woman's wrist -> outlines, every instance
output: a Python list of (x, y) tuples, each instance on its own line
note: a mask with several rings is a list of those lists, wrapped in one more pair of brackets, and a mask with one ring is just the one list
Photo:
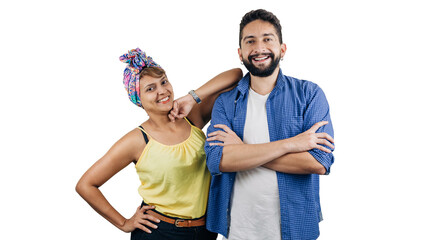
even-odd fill
[(188, 93), (193, 99), (196, 103), (200, 104), (202, 100), (200, 98), (197, 93), (193, 90), (190, 90)]
[(123, 222), (119, 225), (116, 225), (118, 228), (124, 232), (127, 232), (125, 228), (126, 224), (129, 219), (124, 218)]
[(189, 104), (190, 104), (191, 108), (192, 107), (197, 104), (197, 103), (193, 97), (189, 92), (188, 94), (184, 96), (185, 102)]
[(187, 113), (185, 115), (186, 117), (189, 113), (197, 103), (189, 93), (181, 98), (179, 104), (181, 109), (182, 107), (183, 109), (183, 110), (187, 109), (188, 110), (184, 111), (185, 112)]

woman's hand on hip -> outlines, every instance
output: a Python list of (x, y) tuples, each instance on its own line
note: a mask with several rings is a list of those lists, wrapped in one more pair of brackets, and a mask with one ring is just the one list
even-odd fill
[(131, 218), (126, 220), (124, 224), (121, 228), (122, 231), (127, 232), (131, 232), (138, 228), (148, 233), (151, 233), (151, 230), (147, 228), (147, 226), (152, 228), (157, 229), (157, 225), (153, 224), (152, 222), (160, 223), (160, 220), (146, 213), (147, 210), (151, 210), (155, 208), (155, 206), (146, 205), (141, 208), (142, 207), (138, 207), (135, 213)]

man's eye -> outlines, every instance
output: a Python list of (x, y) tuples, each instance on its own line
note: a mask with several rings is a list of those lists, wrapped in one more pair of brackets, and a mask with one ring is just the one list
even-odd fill
[(253, 40), (249, 40), (248, 42), (247, 40), (247, 44), (251, 44), (255, 42)]
[(162, 85), (164, 85), (168, 83), (167, 79), (166, 81), (165, 79), (162, 83)]

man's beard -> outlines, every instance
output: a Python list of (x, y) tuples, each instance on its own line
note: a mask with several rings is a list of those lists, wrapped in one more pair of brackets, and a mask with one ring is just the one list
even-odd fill
[[(272, 75), (272, 74), (278, 65), (280, 60), (279, 58), (275, 58), (273, 53), (269, 53), (265, 54), (260, 54), (252, 55), (248, 56), (248, 59), (243, 59), (243, 63), (244, 65), (253, 76), (262, 77), (266, 77)], [(257, 67), (253, 64), (251, 59), (258, 56), (259, 55), (265, 55), (269, 56), (272, 60), (270, 64), (267, 66), (261, 69)]]

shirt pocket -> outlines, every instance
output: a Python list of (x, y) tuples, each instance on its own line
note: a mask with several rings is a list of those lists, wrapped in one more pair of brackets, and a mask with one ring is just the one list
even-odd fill
[(303, 132), (303, 116), (296, 115), (292, 115), (290, 116), (285, 116), (284, 125), (284, 129), (287, 136), (287, 138), (295, 136)]

